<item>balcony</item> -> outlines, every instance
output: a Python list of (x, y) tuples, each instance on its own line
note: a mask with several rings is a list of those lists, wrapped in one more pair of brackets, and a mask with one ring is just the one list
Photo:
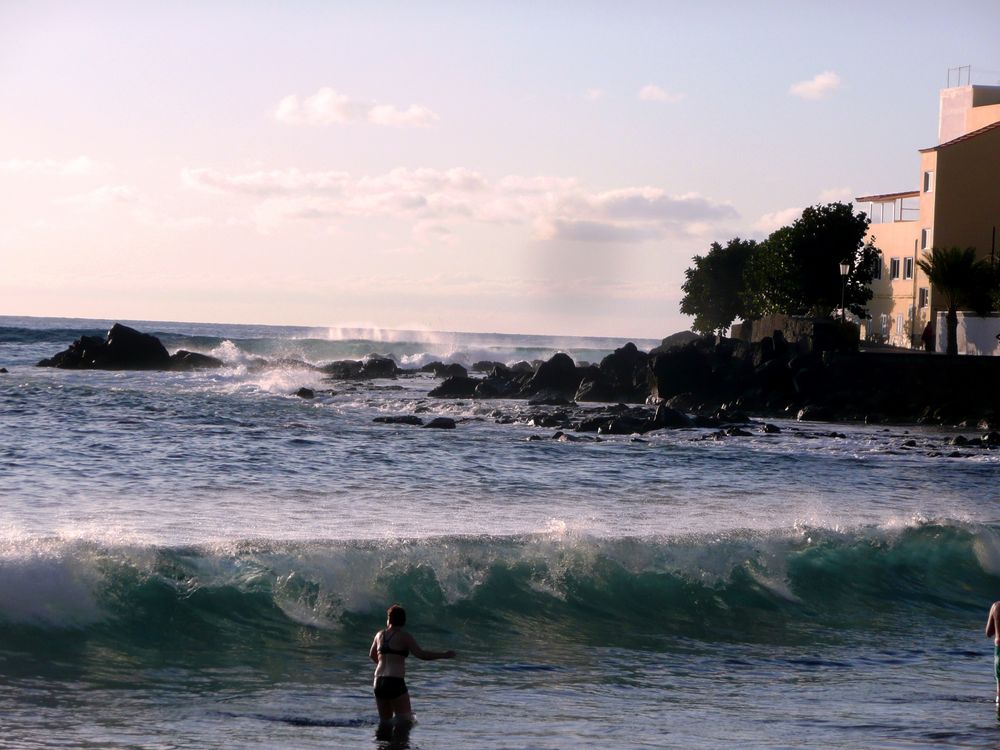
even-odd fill
[(919, 191), (904, 192), (863, 196), (857, 197), (854, 202), (866, 212), (872, 224), (884, 224), (902, 222), (911, 222), (919, 220)]

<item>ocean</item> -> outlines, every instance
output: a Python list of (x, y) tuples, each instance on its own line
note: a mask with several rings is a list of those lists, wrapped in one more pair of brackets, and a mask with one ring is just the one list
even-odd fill
[[(781, 431), (715, 440), (710, 429), (682, 429), (575, 442), (549, 440), (554, 430), (529, 423), (540, 408), (516, 401), (436, 400), (426, 395), (438, 382), (429, 374), (368, 382), (333, 381), (299, 364), (387, 354), (407, 368), (431, 362), (532, 361), (564, 351), (578, 361), (597, 362), (625, 340), (532, 336), (121, 321), (161, 338), (168, 350), (188, 349), (224, 359), (223, 369), (194, 372), (67, 371), (33, 366), (84, 334), (102, 335), (114, 321), (0, 317), (0, 442), (0, 746), (7, 748), (484, 748), (854, 748), (995, 747), (1000, 741), (990, 641), (982, 635), (988, 606), (1000, 596), (1000, 450), (966, 449), (954, 457), (949, 438), (977, 431), (768, 420)], [(425, 649), (458, 651), (455, 661), (408, 661), (407, 680), (419, 723), (408, 733), (378, 730), (367, 648), (394, 601), (407, 607), (410, 630)], [(454, 431), (375, 422), (375, 416), (454, 417)], [(294, 395), (302, 386), (316, 391), (313, 400)]]

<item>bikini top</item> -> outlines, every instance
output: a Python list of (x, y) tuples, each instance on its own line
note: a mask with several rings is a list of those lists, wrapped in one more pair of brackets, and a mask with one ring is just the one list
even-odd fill
[(392, 639), (396, 634), (397, 630), (387, 635), (387, 631), (383, 630), (381, 635), (378, 649), (378, 653), (383, 654), (388, 654), (400, 656), (404, 658), (408, 657), (409, 653), (409, 649), (393, 649), (388, 645), (388, 641)]

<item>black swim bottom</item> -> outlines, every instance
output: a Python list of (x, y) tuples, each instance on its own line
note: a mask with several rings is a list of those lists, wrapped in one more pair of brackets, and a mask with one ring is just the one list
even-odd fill
[(375, 678), (374, 687), (374, 694), (376, 698), (392, 700), (408, 693), (404, 678), (384, 676)]

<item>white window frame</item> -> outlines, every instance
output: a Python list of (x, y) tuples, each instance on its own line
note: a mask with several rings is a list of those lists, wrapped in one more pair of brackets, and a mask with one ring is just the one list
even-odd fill
[(921, 250), (927, 250), (932, 244), (932, 228), (926, 227), (921, 229)]
[(899, 258), (891, 258), (889, 265), (889, 274), (890, 280), (897, 280), (900, 276), (900, 268), (901, 266)]
[(903, 259), (903, 274), (902, 278), (907, 280), (913, 278), (914, 263), (913, 258), (907, 257)]
[(929, 302), (929, 287), (921, 287), (918, 291), (918, 306), (921, 308), (928, 306)]
[(901, 336), (904, 332), (904, 313), (898, 313), (896, 317), (896, 334)]
[(926, 170), (923, 174), (923, 192), (930, 193), (934, 190), (934, 170)]
[(876, 265), (873, 276), (873, 280), (881, 280), (883, 276), (883, 259), (880, 254)]
[(881, 334), (884, 338), (888, 335), (888, 331), (889, 325), (888, 321), (889, 319), (889, 315), (883, 312), (880, 316), (880, 326)]

